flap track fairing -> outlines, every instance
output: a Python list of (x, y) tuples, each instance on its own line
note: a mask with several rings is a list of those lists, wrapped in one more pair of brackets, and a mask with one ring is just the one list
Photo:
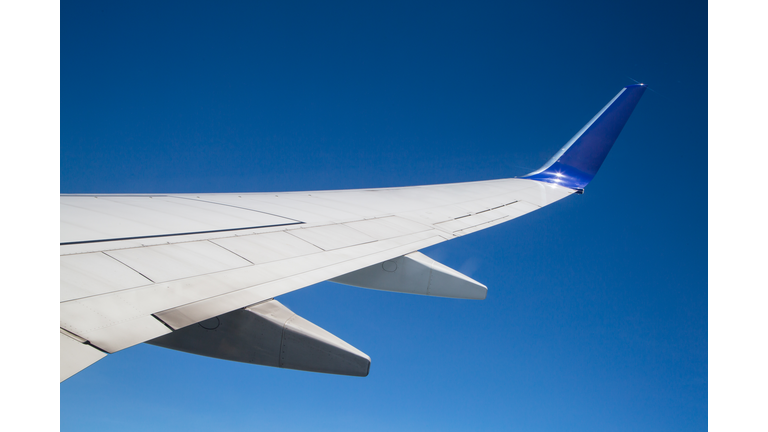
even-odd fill
[(372, 289), (450, 298), (467, 299), (485, 299), (487, 292), (487, 287), (463, 274), (440, 263), (419, 252), (415, 252), (397, 258), (367, 267), (329, 280), (330, 281), (353, 286)]
[(205, 356), (253, 364), (316, 372), (364, 377), (368, 375), (371, 361), (368, 356), (329, 332), (302, 318), (277, 301), (269, 300), (249, 307), (224, 314), (202, 322), (185, 327), (147, 342), (154, 345)]

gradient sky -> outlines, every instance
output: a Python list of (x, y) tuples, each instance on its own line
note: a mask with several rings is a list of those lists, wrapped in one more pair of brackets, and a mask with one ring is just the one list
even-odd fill
[(366, 188), (483, 180), (523, 175), (541, 166), (624, 86), (639, 80), (650, 86), (586, 194), (571, 197), (513, 221), (423, 250), (425, 254), (489, 286), (486, 301), (442, 299), (366, 290), (324, 282), (278, 298), (293, 311), (347, 341), (372, 357), (371, 373), (362, 379), (248, 365), (201, 357), (142, 344), (109, 356), (60, 385), (61, 430), (361, 430), (689, 431), (707, 428), (707, 188), (702, 186), (707, 177), (707, 2), (694, 2), (507, 2), (277, 2), (273, 4), (206, 2), (134, 2), (119, 4), (65, 1), (61, 3), (61, 108), (60, 193), (250, 192)]

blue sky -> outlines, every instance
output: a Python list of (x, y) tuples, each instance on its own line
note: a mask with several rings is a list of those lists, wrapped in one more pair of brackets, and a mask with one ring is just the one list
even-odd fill
[(426, 2), (229, 4), (202, 2), (106, 4), (94, 2), (61, 2), (60, 191), (68, 193), (283, 191), (396, 186), (480, 180), (522, 175), (539, 167), (624, 86), (639, 80), (650, 86), (595, 179), (585, 192), (505, 224), (426, 249), (422, 252), (489, 286), (488, 299), (476, 302), (385, 293), (323, 283), (278, 298), (288, 307), (372, 356), (371, 374), (365, 378), (340, 377), (227, 362), (141, 345), (111, 355), (60, 385), (61, 430), (213, 429), (335, 430), (353, 428), (372, 430), (701, 430), (707, 426), (707, 188), (701, 185), (707, 177), (707, 3), (542, 2), (535, 4)]

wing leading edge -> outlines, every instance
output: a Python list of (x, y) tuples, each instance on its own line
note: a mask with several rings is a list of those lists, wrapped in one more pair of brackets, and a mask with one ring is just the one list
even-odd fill
[[(642, 85), (626, 87), (540, 169), (521, 178), (451, 184), (382, 189), (271, 193), (176, 195), (61, 195), (61, 258), (61, 381), (113, 352), (144, 342), (218, 358), (312, 371), (367, 376), (370, 359), (360, 351), (273, 301), (274, 297), (326, 280), (367, 288), (455, 298), (484, 299), (487, 287), (417, 252), (423, 248), (505, 222), (583, 190), (596, 173), (646, 88)], [(226, 323), (227, 332), (211, 330), (211, 322)]]

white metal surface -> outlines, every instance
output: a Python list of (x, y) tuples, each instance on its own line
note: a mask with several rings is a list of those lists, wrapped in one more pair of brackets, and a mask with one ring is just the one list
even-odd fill
[(111, 251), (105, 253), (156, 283), (163, 282), (248, 266), (253, 263), (215, 243), (208, 241), (196, 241), (198, 242), (181, 243)]
[[(511, 219), (570, 195), (572, 190), (519, 178), (471, 183), (365, 190), (271, 193), (152, 196), (62, 197), (62, 265), (61, 327), (106, 352), (114, 352), (195, 323), (329, 279), (408, 254), (428, 246)], [(447, 268), (441, 272), (449, 283), (465, 277)], [(439, 294), (428, 284), (429, 294), (455, 296), (467, 295), (449, 289)]]
[(431, 227), (396, 216), (385, 217), (353, 222), (345, 223), (345, 225), (363, 233), (378, 240), (382, 240), (396, 237), (412, 233), (421, 232), (432, 229)]
[(60, 260), (60, 302), (123, 290), (129, 288), (150, 284), (152, 281), (104, 253), (92, 253), (62, 256)]
[(302, 256), (323, 251), (322, 249), (285, 232), (277, 232), (255, 235), (247, 235), (213, 240), (213, 242), (241, 256), (254, 264), (261, 264), (278, 260)]
[(288, 231), (288, 233), (305, 241), (326, 251), (348, 247), (366, 243), (374, 242), (376, 239), (354, 229), (342, 224), (336, 224), (324, 226), (307, 228)]

